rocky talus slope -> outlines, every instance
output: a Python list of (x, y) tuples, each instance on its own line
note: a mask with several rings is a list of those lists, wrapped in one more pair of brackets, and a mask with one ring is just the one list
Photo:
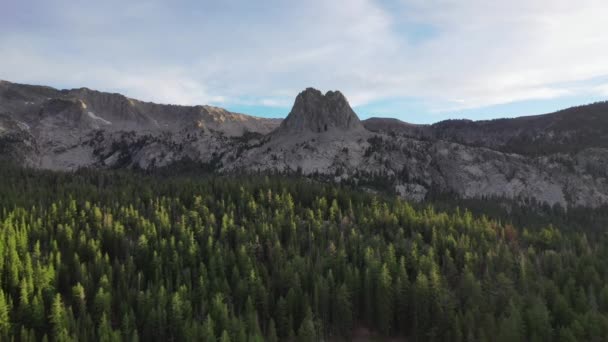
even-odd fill
[(393, 119), (376, 118), (360, 121), (344, 96), (338, 91), (325, 93), (309, 88), (299, 94), (290, 113), (285, 120), (260, 118), (229, 112), (218, 107), (160, 105), (87, 89), (59, 90), (47, 87), (23, 85), (0, 81), (0, 162), (8, 161), (32, 167), (62, 170), (71, 170), (83, 167), (106, 168), (154, 168), (185, 160), (201, 163), (218, 173), (245, 172), (289, 172), (368, 187), (381, 185), (408, 199), (421, 200), (431, 192), (447, 192), (466, 198), (478, 198), (491, 196), (513, 198), (532, 198), (551, 204), (591, 206), (595, 207), (608, 202), (608, 103), (598, 103), (544, 115), (487, 121), (450, 120), (431, 125), (413, 125)]

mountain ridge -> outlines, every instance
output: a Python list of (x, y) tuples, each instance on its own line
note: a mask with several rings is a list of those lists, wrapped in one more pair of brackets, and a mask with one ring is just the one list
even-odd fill
[(420, 201), (435, 193), (449, 193), (464, 198), (502, 197), (514, 199), (532, 199), (552, 205), (596, 207), (608, 203), (608, 126), (608, 105), (591, 105), (552, 114), (488, 122), (445, 121), (432, 125), (412, 125), (395, 120), (377, 119), (360, 120), (340, 91), (323, 93), (310, 87), (297, 96), (290, 114), (285, 120), (254, 117), (211, 106), (175, 106), (143, 102), (118, 94), (105, 93), (87, 89), (66, 90), (1, 82), (0, 87), (0, 159), (30, 167), (59, 170), (73, 170), (81, 168), (128, 168), (151, 169), (167, 166), (187, 160), (206, 165), (206, 169), (219, 173), (249, 172), (290, 173), (372, 189), (386, 190), (409, 200)]
[(501, 118), (475, 121), (466, 119), (452, 119), (426, 125), (414, 125), (396, 119), (378, 118), (369, 119), (364, 121), (365, 127), (375, 132), (400, 133), (415, 138), (440, 139), (459, 142), (469, 145), (487, 147), (506, 152), (528, 155), (540, 155), (544, 153), (575, 152), (591, 147), (608, 148), (608, 137), (607, 133), (608, 121), (608, 101), (600, 101), (595, 103), (567, 108), (551, 113), (511, 118)]
[[(51, 87), (28, 85), (13, 83), (3, 80), (0, 84), (0, 111), (10, 112), (26, 120), (32, 120), (32, 110), (44, 105), (48, 100), (56, 99), (81, 101), (87, 109), (99, 117), (107, 116), (107, 121), (117, 121), (118, 125), (134, 130), (155, 130), (159, 129), (176, 130), (183, 128), (175, 125), (180, 123), (179, 119), (189, 120), (188, 124), (197, 119), (207, 119), (211, 129), (221, 130), (220, 125), (214, 125), (213, 122), (238, 121), (242, 123), (249, 120), (252, 124), (245, 123), (240, 127), (224, 131), (228, 135), (241, 135), (245, 130), (263, 133), (267, 133), (279, 125), (280, 120), (259, 117), (238, 113), (231, 112), (219, 107), (204, 105), (188, 106), (182, 105), (164, 104), (142, 101), (119, 94), (93, 90), (85, 87), (59, 90)], [(256, 126), (255, 122), (262, 123)]]

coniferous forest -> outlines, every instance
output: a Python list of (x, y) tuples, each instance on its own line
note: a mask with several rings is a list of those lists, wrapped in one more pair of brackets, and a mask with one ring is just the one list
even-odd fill
[[(378, 341), (388, 337), (413, 341), (608, 341), (608, 235), (604, 228), (572, 229), (550, 221), (527, 226), (499, 215), (488, 217), (455, 206), (436, 209), (429, 204), (409, 204), (393, 197), (367, 193), (347, 187), (278, 176), (172, 176), (121, 171), (86, 171), (59, 173), (1, 167), (0, 178), (0, 341), (347, 341), (368, 330)], [(567, 223), (561, 210), (557, 221)]]

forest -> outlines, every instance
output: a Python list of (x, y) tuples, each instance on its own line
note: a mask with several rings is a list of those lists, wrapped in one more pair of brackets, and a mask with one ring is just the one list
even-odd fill
[(364, 328), (381, 341), (386, 338), (419, 341), (608, 341), (608, 232), (602, 227), (568, 229), (565, 210), (547, 208), (543, 219), (526, 220), (522, 210), (515, 221), (502, 214), (485, 214), (479, 202), (474, 211), (454, 204), (411, 204), (390, 196), (294, 177), (248, 175), (233, 176), (144, 174), (132, 171), (81, 170), (69, 173), (29, 170), (0, 166), (0, 341), (348, 341)]

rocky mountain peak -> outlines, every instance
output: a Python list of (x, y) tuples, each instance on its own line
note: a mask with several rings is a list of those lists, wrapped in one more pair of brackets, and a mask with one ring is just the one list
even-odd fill
[(309, 132), (320, 133), (332, 130), (340, 130), (344, 131), (357, 130), (363, 130), (364, 128), (356, 114), (352, 109), (344, 95), (338, 91), (328, 91), (325, 95), (319, 90), (312, 88), (307, 88), (297, 96), (291, 111), (285, 120), (281, 124), (280, 131), (295, 132)]

